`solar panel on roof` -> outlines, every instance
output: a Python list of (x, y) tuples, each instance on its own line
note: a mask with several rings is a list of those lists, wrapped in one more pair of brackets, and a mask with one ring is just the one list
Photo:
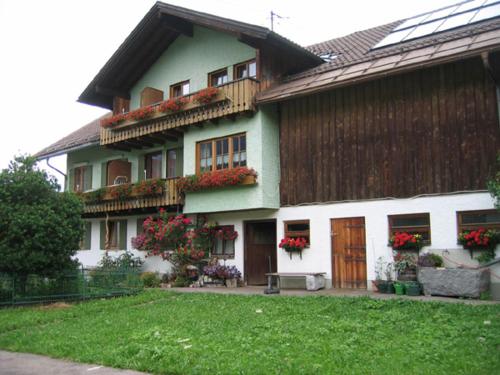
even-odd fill
[(465, 2), (414, 17), (405, 21), (372, 48), (374, 49), (419, 38), (473, 23), (500, 16), (500, 0), (470, 0)]

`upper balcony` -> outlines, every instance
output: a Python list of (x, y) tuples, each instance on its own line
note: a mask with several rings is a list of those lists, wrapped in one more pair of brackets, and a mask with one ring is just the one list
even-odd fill
[(216, 87), (218, 94), (208, 102), (195, 102), (198, 92), (192, 93), (183, 97), (185, 103), (180, 109), (173, 111), (161, 111), (161, 105), (166, 102), (159, 103), (140, 109), (149, 112), (144, 116), (138, 119), (130, 119), (124, 114), (125, 119), (121, 123), (101, 127), (100, 144), (123, 150), (146, 147), (150, 147), (154, 144), (161, 143), (165, 139), (175, 137), (177, 133), (172, 130), (182, 130), (183, 127), (208, 121), (216, 121), (221, 118), (244, 113), (250, 113), (255, 111), (254, 100), (259, 88), (259, 82), (252, 78), (245, 78), (221, 85)]

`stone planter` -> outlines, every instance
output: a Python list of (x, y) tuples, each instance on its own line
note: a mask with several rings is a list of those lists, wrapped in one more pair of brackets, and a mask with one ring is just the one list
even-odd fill
[(226, 279), (226, 287), (231, 288), (236, 288), (238, 285), (238, 280), (236, 279)]
[(490, 278), (489, 274), (487, 270), (466, 269), (450, 269), (426, 267), (422, 267), (418, 269), (418, 281), (423, 285), (423, 291), (425, 295), (451, 296), (456, 297), (479, 298), (482, 292), (489, 290)]

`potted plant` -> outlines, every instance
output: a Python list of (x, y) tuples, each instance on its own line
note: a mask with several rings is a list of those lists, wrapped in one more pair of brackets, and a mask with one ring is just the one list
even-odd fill
[(481, 263), (487, 263), (495, 258), (495, 249), (499, 241), (500, 236), (498, 231), (491, 230), (487, 230), (484, 228), (480, 228), (476, 230), (466, 230), (459, 234), (458, 241), (465, 249), (469, 250), (471, 258), (473, 258), (473, 251), (483, 251), (477, 258)]
[(279, 247), (289, 253), (290, 259), (292, 259), (292, 253), (299, 253), (301, 260), (302, 258), (302, 253), (303, 249), (307, 246), (307, 241), (305, 238), (301, 237), (293, 238), (286, 237), (281, 240)]
[[(382, 257), (378, 257), (375, 271), (376, 275), (376, 279), (374, 283), (380, 293), (391, 294), (395, 292), (394, 288), (394, 284), (392, 280), (393, 263), (386, 263)], [(385, 277), (385, 280), (381, 278), (383, 273)]]
[(397, 274), (397, 280), (402, 281), (413, 281), (417, 280), (416, 269), (417, 266), (416, 261), (416, 255), (414, 254), (395, 251), (394, 254), (394, 268)]
[(397, 281), (398, 282), (394, 282), (394, 287), (396, 295), (404, 295), (405, 293), (405, 284), (402, 283)]

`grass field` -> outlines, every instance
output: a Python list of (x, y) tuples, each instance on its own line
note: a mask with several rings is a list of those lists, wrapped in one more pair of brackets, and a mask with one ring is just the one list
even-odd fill
[(148, 291), (136, 296), (88, 302), (69, 306), (20, 308), (0, 310), (0, 349), (35, 353), (84, 362), (165, 374), (435, 374), (500, 374), (500, 305), (470, 305), (421, 302), (404, 300), (377, 300), (366, 298), (240, 296), (190, 293), (184, 294), (161, 291)]

